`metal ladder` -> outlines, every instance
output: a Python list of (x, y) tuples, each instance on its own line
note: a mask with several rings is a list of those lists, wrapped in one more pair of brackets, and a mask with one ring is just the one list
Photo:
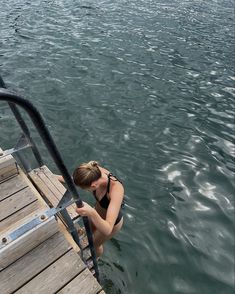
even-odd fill
[[(27, 148), (31, 148), (39, 168), (44, 165), (42, 158), (36, 145), (31, 136), (29, 129), (22, 116), (17, 106), (19, 106), (25, 110), (31, 119), (54, 162), (63, 177), (68, 188), (61, 199), (57, 206), (49, 209), (44, 213), (44, 217), (48, 218), (55, 215), (60, 216), (66, 225), (69, 232), (81, 250), (81, 257), (86, 265), (87, 264), (83, 254), (84, 249), (81, 245), (80, 239), (74, 223), (67, 211), (66, 208), (74, 202), (78, 208), (83, 206), (82, 201), (70, 175), (65, 165), (53, 139), (46, 126), (41, 115), (31, 102), (7, 90), (4, 82), (0, 75), (0, 101), (6, 101), (14, 115), (23, 133), (20, 137), (15, 147), (4, 151), (3, 157), (12, 154), (16, 154), (24, 170), (27, 175), (31, 170), (31, 169), (27, 161), (19, 152)], [(88, 217), (81, 217), (85, 228), (94, 269), (97, 281), (99, 282), (99, 273), (95, 250), (94, 248), (93, 239)], [(21, 233), (31, 228), (37, 223), (37, 219), (34, 219), (27, 223), (21, 229)]]

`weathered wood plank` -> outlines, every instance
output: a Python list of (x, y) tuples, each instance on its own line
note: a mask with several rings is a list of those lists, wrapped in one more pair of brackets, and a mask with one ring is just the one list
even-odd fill
[[(84, 276), (81, 280), (86, 280), (91, 288), (90, 294), (98, 286), (96, 293), (100, 292), (101, 288), (87, 268), (84, 272), (85, 266), (78, 254), (73, 251), (71, 247), (78, 252), (80, 251), (79, 247), (75, 243), (62, 225), (62, 231), (64, 235), (58, 232), (58, 225), (55, 219), (52, 218), (43, 222), (14, 241), (11, 241), (0, 249), (0, 276), (1, 292), (6, 293), (11, 293), (15, 291), (18, 293), (54, 293), (61, 289), (76, 293), (75, 284), (70, 281), (78, 279), (81, 272)], [(19, 168), (19, 176), (11, 177), (11, 182), (5, 179), (0, 186), (1, 193), (0, 194), (1, 207), (0, 216), (0, 229), (3, 230), (0, 240), (5, 237), (9, 240), (8, 235), (10, 231), (23, 223), (28, 219), (38, 214), (47, 207), (41, 196), (23, 172)], [(53, 199), (57, 205), (65, 191), (65, 188), (56, 178), (47, 167), (38, 169), (43, 173), (37, 176), (37, 180), (44, 190), (40, 189), (40, 194), (44, 194), (48, 193)], [(69, 207), (68, 211), (73, 218), (78, 216), (74, 207)], [(59, 235), (61, 242), (51, 240)], [(20, 191), (29, 191), (25, 195), (21, 195)], [(17, 182), (19, 177), (22, 177), (22, 183)], [(13, 187), (20, 190), (14, 192)], [(26, 200), (32, 196), (32, 201)], [(81, 282), (85, 285), (85, 281)], [(87, 280), (92, 279), (90, 282)], [(3, 210), (3, 204), (5, 205)]]
[(16, 162), (12, 155), (9, 155), (5, 156), (0, 156), (0, 169), (11, 166), (15, 166), (16, 164)]
[(51, 183), (52, 186), (55, 186), (53, 187), (52, 188), (54, 192), (55, 195), (56, 193), (56, 196), (57, 194), (59, 201), (61, 197), (61, 193), (63, 195), (65, 193), (66, 189), (53, 173), (51, 172), (47, 166), (44, 166), (44, 173), (45, 175)]
[[(7, 178), (12, 176), (18, 173), (18, 170), (17, 165), (14, 158), (10, 155), (6, 155), (8, 156), (0, 156), (0, 182), (1, 182), (7, 179)], [(2, 148), (0, 151), (1, 152), (2, 152)]]
[[(25, 192), (30, 190), (32, 191), (28, 193), (35, 196), (33, 201), (24, 206), (26, 203), (20, 200), (15, 210), (13, 203), (10, 199), (4, 204), (10, 204), (10, 211), (4, 211), (4, 218), (6, 215), (6, 213), (10, 213), (7, 217), (0, 221), (0, 229), (1, 231), (12, 225), (15, 222), (17, 222), (26, 217), (33, 212), (41, 208), (47, 208), (47, 205), (31, 182), (19, 167), (19, 175), (13, 177), (5, 181), (0, 184), (0, 190), (1, 190), (0, 194), (3, 201), (6, 195), (15, 201), (19, 200), (19, 196), (16, 195), (18, 192), (25, 190)], [(18, 210), (20, 203), (23, 207)], [(1, 202), (1, 210), (2, 212), (2, 207), (3, 202)], [(12, 214), (12, 209), (15, 211)], [(13, 197), (15, 194), (16, 198)], [(26, 190), (25, 189), (28, 186)], [(6, 193), (3, 192), (6, 191)]]
[(14, 293), (21, 294), (27, 294), (35, 293), (39, 294), (41, 293), (45, 294), (45, 293), (49, 294), (54, 293), (60, 289), (66, 284), (70, 281), (76, 276), (85, 268), (84, 264), (75, 252), (71, 250), (42, 272), (17, 291)]
[(29, 204), (37, 200), (36, 196), (33, 194), (30, 188), (26, 187), (26, 188), (5, 199), (2, 201), (1, 201), (0, 220), (0, 221)]
[(54, 207), (56, 207), (58, 203), (58, 200), (48, 187), (41, 178), (40, 175), (40, 174), (44, 172), (40, 169), (33, 169), (29, 174), (29, 176), (32, 181), (36, 186), (39, 192), (43, 194), (49, 203)]
[[(29, 175), (31, 179), (35, 184), (37, 186), (38, 190), (42, 192), (45, 197), (46, 197), (53, 207), (56, 207), (64, 194), (66, 190), (64, 186), (60, 183), (53, 173), (45, 166), (42, 167), (37, 169), (35, 169), (29, 173)], [(75, 210), (77, 205), (73, 204), (67, 208), (67, 210), (69, 214), (72, 219), (76, 218), (78, 215)]]
[[(42, 167), (34, 170), (37, 175), (40, 179), (42, 183), (47, 186), (51, 193), (48, 195), (48, 199), (54, 207), (58, 205), (59, 202), (66, 190), (64, 186), (60, 183), (49, 169), (45, 166)], [(52, 199), (49, 198), (52, 196)]]
[(0, 231), (2, 231), (13, 225), (15, 223), (26, 217), (30, 214), (37, 210), (38, 210), (42, 207), (41, 203), (37, 200), (38, 201), (33, 202), (26, 206), (21, 209), (20, 210), (4, 219), (5, 220), (0, 221)]
[(0, 201), (14, 194), (20, 190), (21, 190), (27, 186), (27, 185), (22, 179), (20, 175), (17, 175), (12, 178), (5, 181), (0, 184)]
[(30, 180), (20, 168), (19, 169), (19, 173), (22, 179), (27, 185), (38, 199), (41, 204), (41, 205), (45, 207), (45, 206), (48, 207), (48, 206), (38, 191), (35, 187)]
[[(9, 265), (29, 251), (48, 238), (53, 235), (58, 231), (58, 225), (54, 217), (49, 219), (42, 222), (42, 223), (13, 241), (1, 248), (0, 253), (0, 270), (4, 268)], [(0, 235), (0, 241), (4, 238), (9, 239), (7, 234), (5, 231), (4, 235)]]
[(11, 157), (9, 156), (5, 156), (7, 157), (0, 158), (0, 176), (3, 172), (1, 171), (6, 171), (8, 168), (8, 170), (17, 169), (17, 165), (13, 157), (11, 155)]
[(18, 170), (15, 164), (15, 167), (10, 166), (8, 167), (2, 168), (0, 171), (0, 183), (3, 182), (8, 179), (18, 174)]
[(102, 289), (100, 285), (88, 269), (86, 269), (81, 273), (68, 284), (62, 289), (58, 292), (58, 294), (75, 293), (90, 294), (94, 294), (98, 293)]
[(58, 180), (55, 186), (53, 183), (54, 177), (47, 175), (46, 174), (47, 167), (45, 165), (42, 169), (41, 167), (41, 173), (38, 174), (41, 179), (47, 186), (50, 190), (53, 195), (55, 196), (56, 200), (55, 204), (53, 204), (53, 206), (57, 206), (63, 194), (64, 194), (66, 190), (63, 185), (61, 188), (61, 191), (58, 190), (56, 186), (62, 185), (61, 184)]
[(60, 231), (64, 236), (64, 237), (69, 243), (75, 251), (75, 252), (79, 253), (80, 251), (80, 249), (78, 245), (74, 240), (70, 233), (67, 230), (65, 226), (62, 221), (58, 218), (57, 220), (59, 229)]
[[(23, 256), (0, 273), (0, 277), (1, 293), (7, 294), (15, 291), (22, 286), (55, 261), (71, 249), (70, 245), (65, 239), (62, 233), (59, 232), (54, 235), (29, 252)], [(33, 291), (32, 293), (37, 293)]]

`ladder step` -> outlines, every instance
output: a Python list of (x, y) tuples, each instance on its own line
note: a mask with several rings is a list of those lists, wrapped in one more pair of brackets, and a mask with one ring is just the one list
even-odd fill
[[(57, 207), (62, 197), (65, 193), (66, 192), (66, 188), (62, 185), (56, 177), (47, 167), (48, 166), (42, 166), (42, 167), (32, 170), (29, 174), (29, 176), (31, 180), (37, 188), (38, 190), (43, 196), (45, 200), (49, 205), (53, 207)], [(78, 215), (75, 210), (77, 205), (73, 204), (72, 205), (66, 208), (71, 218), (74, 219), (78, 217)]]

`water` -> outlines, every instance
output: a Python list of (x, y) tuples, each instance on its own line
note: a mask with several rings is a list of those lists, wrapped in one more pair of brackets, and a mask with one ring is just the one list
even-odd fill
[[(125, 211), (125, 225), (122, 231), (111, 241), (106, 244), (105, 253), (100, 262), (101, 282), (107, 293), (162, 293), (166, 294), (183, 293), (234, 293), (234, 156), (234, 98), (235, 94), (234, 77), (234, 9), (232, 1), (152, 0), (85, 1), (59, 0), (50, 1), (2, 0), (0, 13), (1, 25), (0, 48), (0, 71), (8, 87), (31, 100), (42, 113), (70, 171), (80, 162), (95, 159), (125, 181), (127, 203)], [(17, 136), (18, 130), (4, 104), (0, 104), (1, 146), (10, 147)], [(51, 169), (55, 168), (45, 148), (41, 147), (46, 161)]]

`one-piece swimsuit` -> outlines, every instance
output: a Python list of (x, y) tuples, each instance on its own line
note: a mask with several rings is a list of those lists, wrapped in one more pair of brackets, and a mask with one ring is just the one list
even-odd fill
[[(107, 189), (105, 195), (99, 201), (96, 195), (96, 191), (93, 192), (94, 195), (97, 201), (101, 207), (107, 210), (109, 205), (110, 201), (108, 198), (108, 194), (110, 190), (110, 184), (111, 180), (114, 181), (119, 181), (121, 184), (121, 181), (115, 177), (112, 173), (110, 173), (106, 176), (108, 176), (108, 180)], [(120, 210), (114, 225), (117, 225), (119, 223), (123, 216), (123, 214), (121, 210), (124, 206), (124, 201), (121, 206)], [(112, 179), (113, 178), (115, 179)]]

